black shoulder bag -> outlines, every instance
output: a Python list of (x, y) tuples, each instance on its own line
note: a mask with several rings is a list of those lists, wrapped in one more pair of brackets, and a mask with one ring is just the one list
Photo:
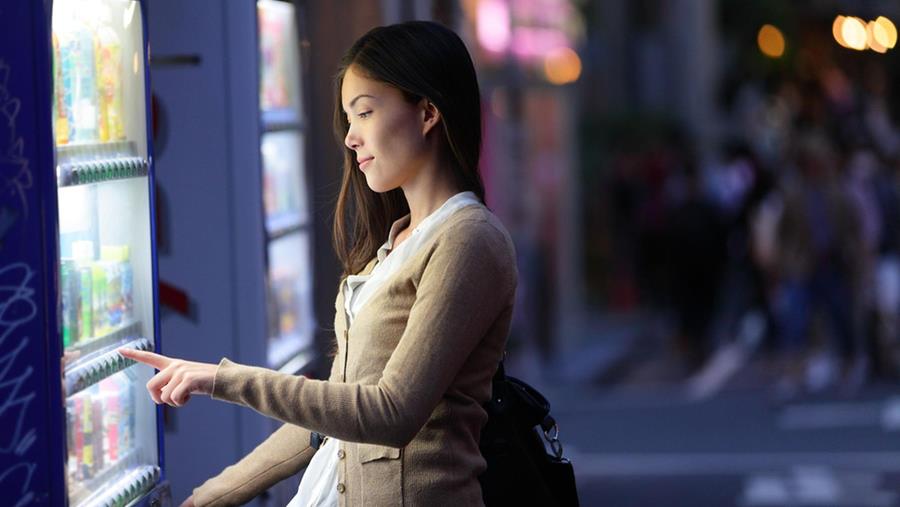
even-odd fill
[[(543, 395), (523, 381), (505, 375), (502, 360), (492, 382), (492, 400), (483, 406), (488, 414), (488, 421), (482, 431), (480, 442), (480, 450), (487, 463), (487, 470), (479, 477), (486, 507), (513, 505), (522, 506), (558, 506), (563, 507), (578, 506), (578, 500), (573, 465), (564, 457), (557, 424), (550, 414), (550, 404)], [(547, 441), (553, 454), (547, 452), (542, 439)]]

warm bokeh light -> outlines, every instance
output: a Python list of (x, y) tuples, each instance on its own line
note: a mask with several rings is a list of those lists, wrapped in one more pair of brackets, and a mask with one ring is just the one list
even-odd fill
[(879, 16), (875, 21), (875, 24), (879, 26), (884, 31), (886, 39), (882, 43), (886, 48), (891, 49), (895, 47), (897, 40), (897, 30), (893, 22), (889, 19), (883, 16)]
[(759, 48), (763, 54), (772, 58), (779, 58), (784, 55), (785, 47), (785, 40), (781, 31), (776, 27), (767, 23), (761, 27), (758, 33), (757, 40)]
[(832, 27), (832, 33), (836, 42), (842, 46), (850, 49), (861, 50), (870, 49), (879, 53), (885, 53), (896, 45), (897, 39), (897, 29), (891, 20), (883, 16), (867, 23), (859, 17), (838, 15), (834, 20)]
[(845, 18), (841, 28), (841, 35), (848, 48), (859, 50), (865, 50), (867, 47), (867, 35), (866, 24), (860, 18), (849, 16)]
[(567, 84), (576, 81), (580, 76), (582, 68), (581, 60), (575, 51), (570, 48), (560, 48), (550, 53), (544, 60), (544, 70), (547, 80), (553, 84), (560, 85)]
[(869, 21), (866, 28), (867, 30), (867, 43), (870, 49), (879, 53), (885, 53), (887, 50), (885, 43), (887, 39), (887, 35), (883, 27), (874, 21)]
[(833, 23), (832, 29), (834, 38), (837, 43), (843, 47), (849, 48), (849, 45), (844, 41), (842, 33), (842, 28), (846, 17), (842, 15), (838, 15), (835, 19)]
[(477, 37), (482, 47), (491, 52), (500, 53), (504, 52), (509, 48), (511, 37), (510, 12), (507, 3), (501, 0), (482, 0), (477, 7)]

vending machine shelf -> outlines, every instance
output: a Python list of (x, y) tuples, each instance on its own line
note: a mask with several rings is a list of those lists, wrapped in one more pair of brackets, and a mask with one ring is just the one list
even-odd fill
[(147, 176), (149, 167), (149, 161), (138, 157), (118, 157), (61, 164), (57, 168), (57, 183), (59, 187), (64, 187)]
[(138, 155), (138, 150), (135, 141), (121, 140), (123, 141), (93, 142), (87, 142), (71, 144), (56, 145), (57, 157), (57, 162), (61, 164), (92, 160), (105, 159)]
[[(76, 507), (125, 507), (151, 489), (158, 479), (160, 474), (159, 467), (147, 465), (136, 467), (123, 473), (119, 467), (113, 467), (90, 482), (96, 486), (92, 489), (103, 486), (101, 490), (80, 502)], [(108, 486), (103, 485), (107, 480), (121, 473), (121, 478)]]
[(111, 345), (105, 350), (96, 352), (65, 371), (65, 380), (66, 396), (70, 397), (99, 382), (104, 379), (124, 370), (135, 363), (119, 354), (117, 349), (123, 347), (146, 351), (152, 350), (152, 344), (148, 338), (140, 338), (121, 344)]
[(133, 321), (124, 324), (101, 335), (82, 341), (77, 342), (69, 346), (65, 350), (73, 364), (82, 362), (81, 360), (89, 358), (93, 354), (117, 344), (137, 338), (141, 336), (141, 322)]

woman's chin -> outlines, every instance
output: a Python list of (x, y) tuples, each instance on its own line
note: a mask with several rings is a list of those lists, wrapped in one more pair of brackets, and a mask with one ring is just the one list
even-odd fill
[(393, 185), (385, 184), (385, 182), (376, 180), (373, 178), (371, 178), (367, 175), (366, 181), (368, 186), (373, 192), (380, 193), (385, 193), (398, 188), (398, 185)]

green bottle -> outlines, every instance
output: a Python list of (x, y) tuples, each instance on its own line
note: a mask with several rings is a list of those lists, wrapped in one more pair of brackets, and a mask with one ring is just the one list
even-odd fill
[(86, 341), (94, 336), (93, 319), (93, 296), (92, 292), (93, 281), (91, 263), (93, 256), (93, 242), (89, 241), (75, 241), (72, 247), (78, 276), (79, 288), (79, 303), (80, 311), (78, 341)]
[(78, 336), (80, 292), (77, 268), (73, 259), (62, 259), (60, 274), (60, 281), (62, 312), (62, 338), (64, 350), (68, 348), (77, 341)]

